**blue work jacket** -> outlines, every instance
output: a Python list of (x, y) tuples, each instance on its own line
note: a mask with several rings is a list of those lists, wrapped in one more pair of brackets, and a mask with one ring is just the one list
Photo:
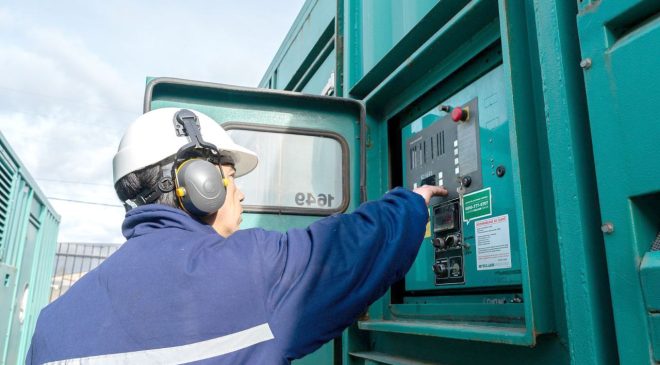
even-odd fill
[(312, 352), (328, 341), (338, 336), (396, 281), (401, 280), (412, 264), (423, 238), (429, 213), (421, 196), (404, 189), (395, 189), (379, 200), (363, 204), (351, 214), (337, 214), (317, 221), (305, 229), (292, 229), (284, 233), (254, 229), (240, 230), (225, 239), (211, 228), (179, 210), (160, 205), (141, 206), (128, 212), (122, 227), (126, 242), (119, 250), (83, 277), (61, 297), (41, 311), (27, 358), (27, 364), (175, 364), (184, 363), (207, 364), (285, 364)]

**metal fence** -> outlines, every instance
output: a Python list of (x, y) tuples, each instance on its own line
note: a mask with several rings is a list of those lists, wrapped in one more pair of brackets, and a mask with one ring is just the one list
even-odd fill
[(60, 242), (58, 246), (54, 273), (52, 281), (52, 286), (50, 303), (63, 294), (78, 280), (85, 274), (98, 266), (104, 260), (118, 249), (121, 245), (115, 244), (85, 243), (80, 243)]

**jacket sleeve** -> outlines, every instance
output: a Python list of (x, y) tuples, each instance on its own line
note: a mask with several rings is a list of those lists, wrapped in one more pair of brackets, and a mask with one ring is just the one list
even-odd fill
[(26, 356), (25, 365), (31, 365), (33, 364), (32, 357), (33, 349), (33, 345), (31, 344), (29, 348)]
[(408, 190), (398, 188), (388, 193), (380, 200), (363, 204), (352, 214), (340, 214), (321, 219), (305, 229), (291, 229), (284, 234), (264, 231), (258, 231), (262, 236), (256, 240), (262, 243), (261, 253), (265, 287), (269, 290), (266, 304), (272, 314), (271, 321), (276, 339), (283, 340), (282, 344), (285, 357), (289, 359), (299, 358), (313, 351), (327, 341), (336, 337), (362, 314), (367, 306), (383, 295), (393, 283), (403, 278), (413, 262), (422, 241), (428, 217), (428, 211), (422, 197)]

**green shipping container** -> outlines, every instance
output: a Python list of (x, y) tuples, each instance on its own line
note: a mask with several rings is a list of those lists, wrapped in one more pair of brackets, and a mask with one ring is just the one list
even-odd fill
[[(410, 272), (341, 336), (295, 364), (653, 364), (660, 361), (660, 124), (654, 107), (660, 98), (656, 85), (660, 82), (660, 2), (651, 0), (611, 1), (499, 1), (307, 0), (257, 89), (164, 78), (150, 79), (145, 97), (145, 110), (170, 106), (192, 107), (213, 116), (240, 142), (266, 156), (289, 156), (293, 158), (265, 158), (260, 165), (269, 167), (241, 179), (247, 198), (245, 225), (282, 230), (306, 225), (321, 216), (354, 209), (361, 201), (377, 198), (394, 186), (445, 185), (451, 195), (432, 201), (426, 239)], [(261, 181), (279, 181), (265, 171), (275, 171), (282, 182), (271, 187), (279, 195), (258, 194)]]
[(0, 353), (0, 364), (14, 365), (24, 363), (39, 312), (49, 301), (58, 227), (60, 218), (6, 141), (0, 132), (0, 341), (2, 345)]

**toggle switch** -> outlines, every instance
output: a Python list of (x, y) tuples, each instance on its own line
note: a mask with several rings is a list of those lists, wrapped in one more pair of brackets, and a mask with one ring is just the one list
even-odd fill
[(439, 237), (437, 237), (432, 240), (432, 242), (433, 246), (439, 249), (444, 249), (446, 245), (446, 243), (444, 239)]
[(441, 277), (447, 277), (449, 272), (448, 267), (443, 263), (435, 263), (432, 267), (435, 274)]

